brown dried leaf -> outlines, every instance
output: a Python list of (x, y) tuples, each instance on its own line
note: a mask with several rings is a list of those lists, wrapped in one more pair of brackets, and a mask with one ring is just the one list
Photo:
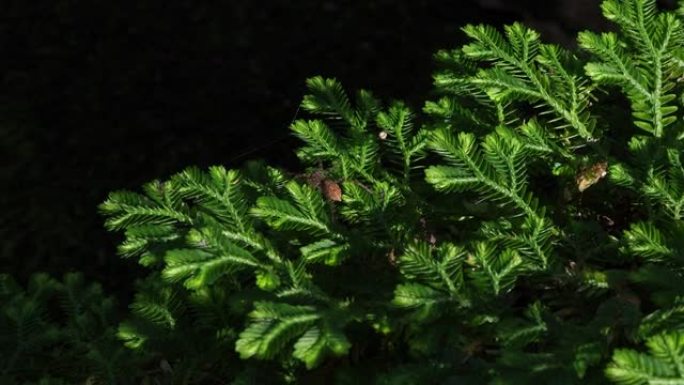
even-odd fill
[(582, 192), (599, 181), (607, 175), (607, 171), (608, 163), (604, 161), (603, 162), (599, 162), (589, 167), (587, 167), (581, 170), (576, 177), (576, 181), (579, 191)]

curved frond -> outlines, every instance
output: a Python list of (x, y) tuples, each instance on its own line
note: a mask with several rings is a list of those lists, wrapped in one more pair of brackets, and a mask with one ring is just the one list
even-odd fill
[(433, 251), (430, 245), (424, 242), (418, 242), (408, 246), (402, 255), (398, 257), (398, 264), (402, 274), (407, 279), (429, 284), (447, 291), (452, 295), (459, 297), (463, 297), (463, 264), (466, 254), (464, 250), (452, 244), (445, 243)]
[[(320, 76), (316, 76), (307, 80), (306, 84), (310, 94), (306, 95), (303, 100), (301, 105), (306, 110), (314, 113), (327, 115), (332, 118), (343, 119), (351, 126), (361, 130), (364, 123), (359, 118), (352, 106), (346, 93), (340, 83), (334, 79), (327, 79)], [(364, 98), (364, 100), (369, 100), (369, 98)]]
[(620, 349), (615, 351), (612, 362), (606, 370), (607, 377), (615, 383), (627, 385), (676, 384), (684, 382), (684, 335), (678, 332), (654, 336), (647, 341), (650, 354), (641, 353), (631, 350)]
[(676, 54), (684, 42), (684, 36), (679, 19), (673, 13), (657, 13), (655, 0), (607, 0), (602, 3), (604, 16), (617, 24), (622, 34), (582, 32), (578, 38), (580, 46), (595, 55), (600, 60), (586, 65), (586, 73), (599, 84), (614, 85), (621, 87), (630, 99), (636, 126), (658, 138), (665, 136), (665, 129), (678, 119), (674, 114), (679, 108), (672, 103), (676, 96), (672, 91), (675, 86), (676, 78), (682, 74), (682, 67)]
[(263, 196), (258, 198), (256, 206), (250, 210), (251, 214), (266, 221), (271, 226), (276, 229), (283, 230), (291, 230), (312, 231), (318, 233), (330, 233), (330, 220), (325, 209), (325, 203), (321, 195), (315, 190), (307, 186), (301, 185), (294, 181), (290, 181), (286, 186), (292, 201), (269, 196)]
[(549, 123), (563, 122), (556, 126), (564, 132), (559, 137), (567, 139), (577, 135), (587, 140), (593, 139), (595, 122), (587, 111), (591, 95), (591, 89), (583, 76), (574, 70), (574, 59), (557, 46), (541, 44), (538, 33), (519, 24), (505, 26), (505, 35), (490, 26), (478, 25), (468, 25), (463, 30), (474, 41), (463, 47), (464, 54), (472, 59), (491, 63), (492, 67), (481, 69), (474, 77), (466, 77), (462, 81), (481, 89), (494, 101), (499, 103), (512, 100), (522, 100), (540, 104), (543, 108), (541, 116), (550, 113), (555, 115), (555, 119), (550, 119)]

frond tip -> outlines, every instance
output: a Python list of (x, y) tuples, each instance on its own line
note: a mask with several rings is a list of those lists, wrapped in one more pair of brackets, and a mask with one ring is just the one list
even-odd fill
[(289, 342), (295, 340), (293, 356), (306, 364), (307, 368), (312, 368), (320, 363), (325, 356), (346, 354), (351, 345), (340, 328), (346, 320), (338, 314), (324, 312), (311, 306), (295, 306), (281, 303), (257, 302), (254, 310), (250, 315), (253, 322), (241, 333), (236, 345), (236, 350), (243, 359), (253, 357), (262, 359), (271, 358), (282, 351)]
[(604, 33), (582, 32), (578, 37), (579, 45), (596, 56), (599, 61), (588, 63), (585, 68), (588, 75), (599, 84), (620, 86), (631, 101), (635, 125), (658, 138), (665, 136), (665, 129), (678, 119), (674, 114), (679, 108), (672, 103), (677, 97), (672, 91), (677, 78), (682, 74), (681, 48), (684, 43), (684, 33), (679, 19), (673, 13), (657, 13), (655, 0), (607, 0), (602, 3), (604, 16), (618, 25), (621, 33)]
[(518, 23), (504, 27), (504, 34), (489, 26), (481, 25), (469, 25), (462, 29), (473, 41), (463, 47), (463, 54), (474, 61), (486, 62), (490, 65), (479, 70), (472, 76), (457, 74), (452, 74), (450, 84), (459, 84), (465, 93), (473, 94), (473, 90), (478, 90), (486, 95), (500, 108), (513, 101), (531, 102), (542, 108), (538, 118), (551, 114), (550, 123), (554, 123), (561, 132), (558, 137), (567, 139), (578, 135), (585, 140), (591, 140), (594, 135), (595, 120), (587, 111), (592, 95), (586, 77), (575, 69), (577, 60), (559, 47), (541, 43), (538, 33)]
[(637, 352), (633, 350), (619, 349), (615, 351), (612, 362), (606, 370), (607, 377), (614, 382), (621, 385), (679, 384), (684, 383), (684, 334), (675, 331), (675, 333), (663, 334), (650, 338), (647, 342), (649, 354)]

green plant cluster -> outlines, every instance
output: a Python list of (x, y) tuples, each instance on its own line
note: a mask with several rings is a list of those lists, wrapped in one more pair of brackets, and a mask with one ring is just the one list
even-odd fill
[[(3, 376), (17, 381), (32, 380), (22, 364), (43, 366), (39, 353), (19, 362), (11, 357), (31, 352), (68, 352), (62, 362), (94, 362), (96, 368), (79, 378), (102, 383), (148, 382), (182, 384), (418, 384), (684, 384), (684, 169), (682, 158), (684, 124), (678, 116), (684, 76), (684, 3), (678, 12), (658, 12), (654, 0), (607, 0), (601, 5), (605, 16), (616, 24), (616, 32), (581, 32), (577, 53), (540, 42), (540, 35), (520, 24), (507, 25), (502, 32), (487, 26), (464, 27), (472, 42), (460, 49), (436, 54), (441, 69), (435, 76), (435, 100), (428, 101), (420, 114), (398, 100), (385, 105), (364, 89), (351, 97), (336, 80), (313, 77), (301, 106), (311, 117), (293, 122), (291, 130), (304, 144), (296, 151), (304, 166), (302, 172), (290, 172), (252, 161), (240, 170), (190, 168), (168, 179), (147, 184), (142, 192), (113, 192), (102, 206), (108, 229), (124, 233), (120, 255), (137, 259), (150, 273), (141, 283), (129, 316), (116, 327), (115, 335), (128, 350), (125, 359), (99, 362), (100, 341), (113, 350), (102, 298), (78, 291), (87, 300), (82, 307), (67, 306), (66, 323), (54, 325), (44, 314), (50, 311), (44, 292), (70, 292), (73, 276), (60, 285), (40, 275), (25, 292), (7, 283), (2, 292), (9, 304), (2, 313), (2, 348), (16, 353), (0, 355)], [(103, 337), (85, 337), (80, 330), (98, 324)]]
[(133, 366), (132, 356), (122, 345), (116, 336), (116, 304), (113, 299), (105, 296), (99, 285), (85, 283), (83, 276), (75, 273), (67, 274), (61, 282), (42, 274), (34, 274), (24, 290), (15, 281), (6, 275), (0, 276), (0, 302), (2, 306), (0, 313), (0, 385), (16, 383), (50, 385), (93, 382), (108, 383), (120, 383), (119, 379), (124, 377), (123, 368)]

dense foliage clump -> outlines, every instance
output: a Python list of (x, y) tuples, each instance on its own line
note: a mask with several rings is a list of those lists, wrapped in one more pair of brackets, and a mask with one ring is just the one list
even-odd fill
[[(606, 0), (602, 6), (604, 15), (616, 24), (617, 32), (579, 34), (579, 53), (541, 42), (538, 33), (519, 24), (507, 25), (502, 32), (486, 25), (463, 28), (472, 41), (461, 49), (436, 54), (443, 69), (435, 75), (436, 99), (426, 102), (421, 114), (399, 101), (384, 104), (364, 89), (351, 97), (336, 80), (313, 77), (301, 106), (311, 117), (295, 121), (290, 128), (304, 144), (296, 151), (305, 168), (296, 174), (253, 161), (240, 170), (189, 168), (167, 180), (148, 183), (142, 193), (115, 192), (102, 205), (108, 229), (124, 232), (120, 255), (138, 260), (150, 273), (139, 285), (130, 316), (116, 327), (116, 336), (129, 351), (120, 361), (102, 357), (103, 348), (121, 352), (111, 341), (100, 292), (69, 292), (80, 279), (70, 275), (62, 285), (40, 275), (26, 292), (7, 282), (0, 293), (7, 302), (0, 319), (3, 342), (0, 368), (7, 382), (58, 379), (111, 383), (155, 383), (516, 384), (542, 383), (565, 384), (640, 384), (684, 382), (684, 167), (681, 160), (684, 125), (678, 115), (684, 70), (684, 13), (657, 12), (654, 0)], [(91, 362), (92, 371), (26, 371), (13, 356), (29, 355), (22, 361), (48, 368), (34, 360), (67, 351), (71, 360)], [(55, 291), (80, 304), (53, 321), (45, 296)]]

